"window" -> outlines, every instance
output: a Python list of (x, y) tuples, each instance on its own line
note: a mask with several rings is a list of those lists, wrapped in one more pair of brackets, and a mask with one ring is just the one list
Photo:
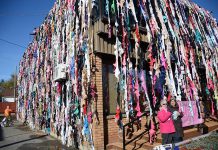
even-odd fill
[(104, 106), (104, 110), (106, 115), (115, 114), (116, 112), (117, 96), (117, 90), (116, 86), (117, 80), (115, 76), (114, 77), (113, 69), (113, 65), (107, 64), (103, 64), (103, 69), (102, 67), (103, 72), (102, 76), (103, 80), (103, 96)]
[(107, 115), (112, 115), (116, 114), (116, 109), (117, 103), (118, 103), (120, 107), (122, 112), (124, 112), (124, 107), (123, 96), (124, 94), (122, 90), (119, 90), (119, 93), (117, 87), (118, 87), (117, 80), (114, 74), (114, 68), (113, 64), (115, 60), (115, 57), (111, 56), (107, 56), (107, 58), (103, 58), (102, 73), (103, 94), (104, 108), (104, 113)]

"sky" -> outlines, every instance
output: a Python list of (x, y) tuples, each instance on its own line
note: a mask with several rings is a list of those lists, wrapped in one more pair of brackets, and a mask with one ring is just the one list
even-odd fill
[[(46, 15), (54, 4), (55, 0), (0, 0), (0, 80), (2, 79), (6, 80), (10, 78), (11, 74), (15, 72), (16, 66), (19, 67), (19, 62), (25, 50), (25, 49), (32, 40), (32, 35), (30, 35), (35, 27), (37, 27), (41, 25)], [(213, 12), (213, 16), (218, 19), (218, 0), (191, 0), (196, 3), (200, 6), (205, 8), (208, 10)]]
[(217, 19), (218, 22), (218, 0), (193, 0), (191, 1), (206, 9), (210, 11), (212, 11), (212, 16)]
[[(40, 26), (51, 8), (53, 7), (55, 0), (0, 0), (0, 80), (2, 79), (6, 80), (10, 78), (11, 74), (16, 71), (16, 66), (18, 67), (21, 58), (25, 50), (25, 49), (32, 40), (33, 36), (29, 34), (33, 32), (33, 28)], [(17, 44), (17, 45), (10, 44), (12, 43)]]

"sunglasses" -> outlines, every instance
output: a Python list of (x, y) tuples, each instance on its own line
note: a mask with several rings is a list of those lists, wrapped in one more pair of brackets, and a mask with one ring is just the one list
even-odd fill
[(163, 104), (161, 105), (165, 105), (167, 104)]

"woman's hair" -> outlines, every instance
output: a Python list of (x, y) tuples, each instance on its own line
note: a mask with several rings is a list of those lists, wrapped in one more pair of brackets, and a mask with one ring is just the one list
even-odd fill
[(175, 98), (171, 98), (169, 105), (171, 107), (173, 107), (171, 104), (171, 101), (174, 101), (175, 102), (175, 106), (174, 107), (179, 107), (179, 106)]

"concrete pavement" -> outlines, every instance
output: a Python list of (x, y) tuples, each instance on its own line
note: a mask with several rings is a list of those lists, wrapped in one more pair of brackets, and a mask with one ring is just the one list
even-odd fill
[(65, 146), (62, 145), (61, 142), (54, 138), (50, 136), (45, 135), (43, 132), (37, 131), (38, 132), (30, 130), (27, 126), (22, 125), (20, 122), (16, 121), (15, 121), (13, 127), (5, 127), (3, 128), (4, 140), (2, 141), (0, 141), (0, 150), (44, 150), (71, 150), (74, 148), (69, 148)]

